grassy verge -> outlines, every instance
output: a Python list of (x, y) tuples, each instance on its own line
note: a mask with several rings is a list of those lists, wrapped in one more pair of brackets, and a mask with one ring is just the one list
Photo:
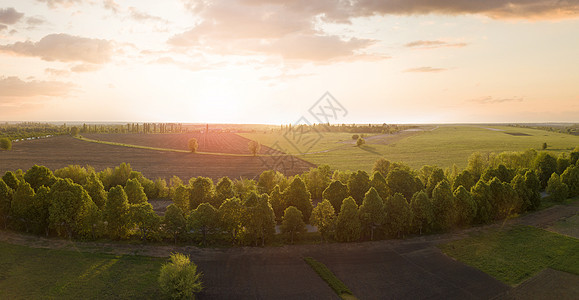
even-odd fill
[(55, 298), (78, 299), (153, 299), (161, 297), (157, 282), (163, 259), (139, 256), (121, 256), (31, 248), (3, 243), (0, 243), (0, 298), (7, 299), (22, 299)]
[(501, 281), (511, 285), (516, 285), (535, 275), (547, 267), (579, 275), (579, 240), (555, 233), (529, 226), (519, 226), (507, 231), (492, 231), (476, 234), (466, 239), (455, 241), (439, 246), (443, 252), (469, 265), (479, 269)]
[(307, 264), (334, 290), (338, 296), (344, 299), (356, 299), (346, 285), (340, 280), (322, 263), (310, 257), (303, 258)]

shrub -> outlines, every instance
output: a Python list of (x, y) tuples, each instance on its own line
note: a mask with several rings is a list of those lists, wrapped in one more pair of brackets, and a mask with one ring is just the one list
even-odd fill
[(10, 139), (6, 138), (0, 138), (0, 149), (5, 150), (11, 150), (12, 146), (12, 143)]
[(190, 138), (188, 142), (188, 146), (189, 150), (193, 153), (196, 153), (199, 145), (197, 139), (193, 138)]
[(361, 146), (365, 144), (365, 140), (364, 139), (360, 137), (359, 139), (358, 137), (356, 144), (357, 146)]
[(203, 274), (201, 272), (197, 272), (197, 266), (191, 262), (188, 256), (178, 253), (170, 255), (170, 262), (163, 265), (161, 268), (159, 279), (160, 288), (167, 296), (173, 299), (195, 299), (195, 293), (202, 291), (203, 287), (201, 279)]

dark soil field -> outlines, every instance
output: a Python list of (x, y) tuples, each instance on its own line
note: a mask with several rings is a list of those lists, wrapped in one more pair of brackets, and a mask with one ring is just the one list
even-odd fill
[(185, 181), (192, 177), (203, 176), (209, 177), (215, 180), (224, 176), (232, 178), (256, 178), (264, 171), (276, 166), (287, 175), (293, 175), (307, 170), (314, 165), (289, 155), (268, 157), (236, 156), (183, 153), (143, 149), (103, 144), (82, 141), (68, 136), (59, 136), (50, 138), (26, 141), (14, 143), (12, 151), (0, 151), (0, 173), (21, 169), (25, 171), (35, 164), (45, 166), (53, 170), (70, 165), (91, 165), (98, 171), (111, 167), (118, 166), (121, 162), (130, 163), (133, 169), (152, 179), (159, 178), (169, 178), (176, 174)]
[[(210, 133), (206, 134), (198, 133), (170, 134), (83, 134), (83, 137), (96, 140), (159, 148), (164, 148), (189, 151), (188, 144), (189, 139), (194, 138), (198, 140), (199, 147), (196, 151), (203, 152), (242, 154), (251, 154), (248, 147), (249, 139), (240, 136), (234, 133)], [(283, 154), (263, 145), (259, 153), (264, 154)]]

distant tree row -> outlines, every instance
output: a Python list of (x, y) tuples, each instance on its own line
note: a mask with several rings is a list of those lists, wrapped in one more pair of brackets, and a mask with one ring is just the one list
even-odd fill
[[(348, 242), (366, 239), (396, 238), (409, 234), (419, 234), (442, 231), (509, 218), (523, 212), (538, 209), (541, 204), (540, 191), (546, 190), (554, 202), (579, 195), (579, 148), (568, 154), (562, 154), (556, 157), (548, 153), (529, 150), (522, 152), (504, 152), (496, 155), (475, 153), (469, 158), (467, 168), (463, 170), (454, 167), (445, 171), (435, 166), (425, 166), (415, 171), (403, 164), (380, 159), (375, 163), (372, 175), (360, 170), (355, 172), (333, 171), (325, 164), (299, 175), (288, 177), (276, 171), (264, 171), (257, 180), (220, 178), (216, 185), (210, 178), (202, 177), (191, 178), (187, 183), (175, 176), (167, 182), (163, 179), (150, 180), (126, 164), (96, 172), (91, 167), (69, 166), (53, 172), (46, 167), (35, 166), (26, 171), (6, 172), (0, 181), (0, 222), (6, 228), (40, 234), (89, 239), (104, 237), (121, 240), (135, 235), (144, 240), (196, 241), (203, 245), (219, 242), (248, 245), (265, 245), (275, 234), (276, 223), (291, 244), (302, 236), (308, 223), (317, 227), (322, 239)], [(174, 202), (168, 206), (163, 216), (155, 212), (147, 199), (168, 198)]]

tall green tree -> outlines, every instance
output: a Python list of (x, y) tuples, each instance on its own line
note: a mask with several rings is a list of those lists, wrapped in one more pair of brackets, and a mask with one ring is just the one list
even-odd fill
[(413, 227), (417, 228), (420, 235), (424, 231), (430, 230), (431, 227), (434, 221), (434, 213), (432, 204), (428, 196), (425, 191), (419, 191), (413, 195), (411, 200), (410, 207), (413, 216), (412, 223)]
[(218, 208), (226, 199), (232, 198), (236, 195), (235, 194), (233, 187), (233, 182), (227, 177), (222, 177), (218, 182), (215, 189), (215, 195), (213, 199), (212, 204), (213, 206)]
[(237, 240), (243, 224), (242, 221), (245, 215), (245, 208), (239, 198), (235, 197), (236, 198), (230, 198), (224, 201), (218, 210), (218, 215), (220, 223), (220, 228), (229, 233), (230, 238), (232, 243), (235, 244)]
[(455, 209), (455, 202), (454, 197), (449, 184), (445, 179), (437, 184), (433, 191), (433, 195), (432, 200), (435, 217), (435, 225), (438, 230), (447, 230), (453, 225)]
[(182, 184), (179, 184), (174, 190), (172, 198), (172, 202), (179, 207), (180, 209), (186, 213), (188, 213), (190, 209), (189, 207), (190, 201), (190, 189)]
[(298, 176), (295, 176), (291, 182), (289, 186), (283, 194), (285, 199), (286, 206), (294, 206), (302, 212), (304, 220), (306, 223), (310, 218), (313, 207), (311, 199), (311, 194), (307, 190), (306, 186), (302, 179)]
[(364, 229), (370, 230), (370, 237), (372, 241), (374, 237), (374, 233), (375, 229), (382, 225), (384, 221), (384, 203), (375, 188), (371, 187), (365, 195), (362, 204), (359, 208), (358, 214), (362, 225)]
[(284, 215), (282, 220), (281, 231), (282, 233), (290, 235), (290, 241), (292, 245), (294, 242), (294, 236), (297, 234), (302, 234), (306, 232), (306, 225), (303, 220), (303, 216), (301, 211), (294, 206), (290, 206), (284, 211)]
[(389, 172), (386, 178), (386, 182), (390, 188), (392, 194), (397, 193), (401, 193), (408, 202), (414, 194), (422, 189), (422, 184), (419, 179), (414, 176), (410, 171), (402, 168), (395, 168)]
[(3, 179), (0, 179), (0, 217), (4, 226), (5, 230), (7, 227), (8, 223), (8, 219), (10, 215), (11, 205), (13, 197), (13, 190), (5, 183)]
[(358, 206), (355, 200), (351, 196), (343, 200), (340, 211), (336, 220), (336, 239), (341, 242), (351, 242), (356, 241), (360, 239), (361, 231), (361, 224), (358, 215)]
[(215, 189), (213, 183), (212, 179), (205, 177), (199, 177), (190, 180), (191, 191), (190, 194), (190, 204), (189, 206), (191, 210), (195, 209), (202, 203), (210, 203), (214, 196)]
[(11, 171), (6, 171), (2, 178), (2, 179), (6, 184), (9, 187), (13, 190), (14, 190), (17, 188), (19, 180), (15, 174), (15, 173)]
[(548, 182), (548, 184), (546, 190), (550, 195), (551, 200), (558, 202), (562, 202), (563, 200), (567, 199), (569, 191), (569, 189), (567, 185), (561, 181), (560, 176), (555, 173), (554, 172)]
[(335, 211), (331, 203), (326, 199), (316, 205), (312, 212), (310, 219), (310, 224), (317, 227), (322, 239), (327, 241), (334, 229), (335, 223)]
[(99, 209), (103, 208), (106, 202), (107, 197), (107, 193), (104, 188), (103, 184), (97, 176), (93, 171), (87, 178), (83, 187), (86, 190), (93, 201)]
[(475, 182), (472, 174), (467, 170), (463, 170), (462, 172), (458, 173), (456, 177), (454, 178), (452, 186), (452, 190), (456, 190), (459, 186), (463, 186), (468, 192), (474, 186)]
[(118, 185), (118, 186), (111, 188), (108, 194), (107, 201), (104, 208), (103, 213), (104, 220), (107, 222), (107, 231), (109, 236), (114, 239), (122, 239), (127, 237), (131, 226), (130, 204), (126, 193), (122, 186)]
[(496, 177), (489, 182), (489, 186), (491, 191), (491, 197), (490, 203), (493, 210), (494, 218), (497, 219), (505, 219), (520, 212), (523, 203), (509, 183), (502, 182)]
[(476, 204), (472, 198), (472, 196), (468, 190), (462, 186), (459, 186), (454, 192), (455, 203), (456, 211), (456, 222), (458, 225), (465, 226), (470, 225), (474, 219), (476, 215), (477, 209)]
[(198, 142), (196, 138), (192, 138), (188, 140), (188, 148), (192, 153), (196, 153), (199, 146)]
[(147, 202), (147, 197), (143, 187), (137, 179), (129, 179), (126, 183), (124, 190), (127, 196), (127, 198), (130, 204), (138, 204)]
[(197, 271), (197, 265), (196, 265), (190, 261), (189, 257), (179, 253), (175, 253), (170, 256), (170, 262), (161, 267), (159, 278), (159, 284), (162, 291), (168, 298), (175, 299), (195, 299), (195, 294), (201, 292), (203, 289), (203, 285), (201, 279), (203, 274)]
[(538, 175), (540, 183), (542, 188), (546, 188), (548, 181), (551, 176), (551, 174), (557, 171), (557, 161), (555, 157), (550, 154), (546, 152), (540, 152), (536, 158), (534, 163), (534, 167)]
[(579, 196), (579, 166), (569, 166), (561, 175), (560, 177), (561, 181), (567, 185), (569, 190), (569, 195), (570, 197), (574, 197)]
[(426, 191), (429, 197), (432, 197), (432, 193), (435, 187), (442, 181), (446, 179), (446, 177), (443, 170), (439, 168), (435, 167), (428, 178), (427, 182), (426, 183)]
[(357, 205), (360, 205), (362, 203), (364, 196), (370, 187), (370, 182), (369, 175), (365, 171), (359, 170), (356, 172), (352, 173), (347, 183), (349, 195), (356, 200)]
[(275, 216), (270, 204), (269, 203), (268, 194), (263, 194), (255, 199), (250, 199), (244, 203), (246, 215), (244, 221), (243, 219), (244, 232), (246, 240), (253, 243), (257, 246), (260, 240), (263, 247), (265, 244), (266, 240), (271, 239), (275, 232)]
[(98, 212), (98, 208), (84, 188), (78, 184), (74, 184), (70, 179), (57, 179), (50, 189), (49, 196), (50, 199), (49, 218), (50, 227), (55, 229), (59, 235), (71, 237), (75, 235), (87, 235), (92, 233), (95, 216)]
[(489, 165), (489, 155), (487, 154), (483, 154), (480, 152), (475, 152), (470, 155), (470, 156), (468, 160), (467, 169), (473, 176), (473, 181), (478, 181), (481, 176), (483, 172)]
[(378, 172), (384, 177), (386, 177), (390, 170), (391, 164), (392, 163), (388, 160), (383, 158), (377, 159), (373, 167), (373, 172)]
[(13, 199), (11, 205), (11, 215), (18, 224), (25, 228), (26, 232), (29, 232), (32, 222), (34, 221), (32, 212), (34, 205), (33, 201), (34, 199), (35, 193), (30, 184), (23, 181), (19, 183), (19, 184), (13, 195)]
[(412, 212), (408, 203), (402, 194), (397, 193), (387, 199), (384, 206), (385, 216), (384, 225), (385, 229), (391, 236), (395, 236), (399, 237), (404, 235), (410, 229), (412, 218)]
[(327, 199), (332, 205), (336, 213), (339, 213), (343, 200), (348, 197), (348, 190), (347, 186), (338, 180), (333, 180), (330, 184), (324, 191), (322, 195), (323, 199)]
[(170, 204), (167, 208), (163, 220), (162, 224), (165, 231), (169, 234), (173, 236), (175, 245), (179, 236), (185, 232), (187, 223), (183, 211), (179, 207), (174, 204)]
[(284, 196), (280, 190), (280, 188), (277, 184), (273, 189), (270, 194), (269, 200), (275, 215), (276, 219), (276, 221), (281, 221), (285, 210), (288, 207), (285, 201)]
[(192, 211), (188, 218), (188, 224), (189, 228), (196, 232), (200, 232), (202, 236), (202, 244), (205, 246), (207, 243), (207, 236), (217, 231), (219, 224), (219, 220), (218, 211), (209, 203), (201, 203), (196, 209)]
[(261, 147), (260, 143), (252, 140), (248, 142), (248, 148), (251, 153), (255, 156), (258, 154), (261, 148)]
[(42, 166), (35, 165), (27, 171), (24, 175), (24, 180), (36, 191), (41, 186), (45, 186), (49, 187), (53, 184), (55, 180), (55, 176), (53, 174), (51, 170), (46, 167)]
[(132, 223), (136, 225), (141, 234), (141, 240), (146, 241), (151, 235), (159, 230), (161, 222), (161, 217), (155, 213), (151, 204), (147, 202), (143, 203), (137, 204), (130, 206), (130, 210)]
[(316, 168), (312, 168), (307, 172), (303, 173), (301, 176), (303, 179), (309, 192), (310, 192), (312, 199), (317, 200), (321, 200), (323, 192), (328, 186), (331, 180), (331, 173), (329, 165), (321, 165)]
[(378, 193), (380, 197), (384, 200), (389, 196), (390, 196), (390, 189), (388, 186), (384, 177), (381, 173), (376, 171), (371, 177), (370, 186), (374, 188)]
[(50, 188), (43, 186), (41, 186), (38, 190), (33, 199), (32, 212), (34, 223), (33, 221), (32, 227), (33, 233), (40, 234), (44, 233), (47, 237), (49, 233), (49, 219), (50, 197), (49, 199)]

